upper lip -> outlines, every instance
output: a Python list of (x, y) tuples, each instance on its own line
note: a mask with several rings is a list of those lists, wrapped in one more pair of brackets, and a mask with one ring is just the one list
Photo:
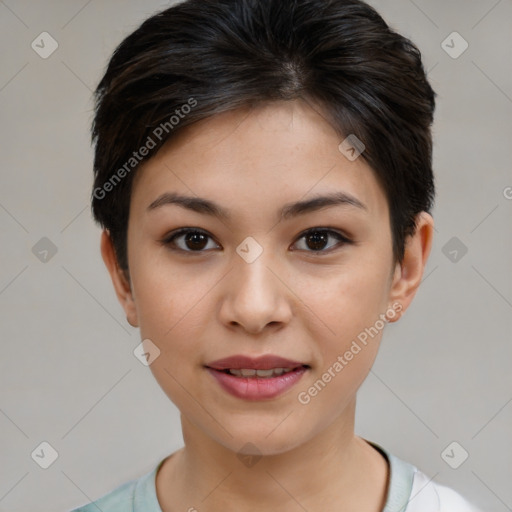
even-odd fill
[(232, 356), (220, 359), (207, 364), (206, 366), (215, 370), (238, 369), (250, 369), (263, 370), (277, 368), (295, 368), (303, 366), (309, 366), (304, 363), (288, 359), (273, 355), (267, 355), (254, 358), (249, 356), (241, 355)]

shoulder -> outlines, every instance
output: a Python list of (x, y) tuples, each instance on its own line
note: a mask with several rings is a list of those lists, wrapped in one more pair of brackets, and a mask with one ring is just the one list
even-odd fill
[(456, 491), (449, 487), (435, 482), (415, 466), (399, 458), (386, 450), (381, 446), (371, 441), (367, 441), (387, 458), (390, 468), (390, 475), (387, 499), (383, 512), (395, 512), (399, 510), (403, 512), (483, 512), (468, 501)]
[(95, 501), (75, 509), (69, 512), (98, 512), (99, 509), (103, 512), (161, 512), (156, 493), (156, 489), (155, 480), (158, 469), (163, 462), (163, 459), (148, 472), (137, 478), (124, 483), (120, 485), (110, 492), (105, 494)]
[(406, 512), (422, 512), (426, 511), (447, 512), (483, 512), (468, 501), (461, 495), (452, 488), (434, 482), (419, 470), (415, 470), (410, 498)]
[(115, 489), (104, 495), (95, 501), (88, 504), (72, 510), (71, 512), (98, 512), (98, 510), (105, 512), (132, 512), (135, 494), (136, 480), (132, 480), (115, 488)]

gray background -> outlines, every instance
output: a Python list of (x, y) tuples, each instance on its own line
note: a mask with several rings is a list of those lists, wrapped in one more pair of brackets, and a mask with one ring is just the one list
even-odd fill
[[(0, 74), (1, 155), (0, 194), (0, 308), (2, 352), (0, 359), (0, 511), (68, 511), (151, 469), (158, 461), (182, 445), (178, 413), (149, 372), (131, 353), (140, 341), (138, 331), (129, 326), (117, 301), (99, 251), (99, 229), (91, 220), (88, 203), (92, 179), (92, 154), (88, 132), (92, 114), (91, 94), (115, 45), (149, 15), (170, 3), (154, 1), (86, 0), (0, 1), (0, 39), (2, 47)], [(432, 85), (439, 94), (434, 129), (434, 162), (438, 191), (434, 215), (436, 231), (431, 257), (415, 301), (400, 322), (388, 326), (375, 366), (359, 392), (356, 432), (420, 468), (437, 482), (449, 485), (488, 512), (512, 510), (512, 372), (512, 287), (511, 283), (512, 145), (512, 1), (415, 0), (371, 1), (391, 26), (412, 39), (421, 49)], [(51, 56), (43, 60), (30, 46), (43, 30), (49, 32), (60, 46)], [(470, 455), (458, 469), (452, 469), (440, 455), (451, 442), (457, 441)], [(30, 455), (45, 440), (58, 452), (58, 459), (47, 469), (42, 469)], [(470, 45), (456, 60), (442, 48), (443, 41), (456, 30)], [(468, 249), (453, 262), (452, 236)], [(58, 251), (43, 258), (46, 236)], [(455, 447), (452, 459), (461, 457), (461, 448)]]

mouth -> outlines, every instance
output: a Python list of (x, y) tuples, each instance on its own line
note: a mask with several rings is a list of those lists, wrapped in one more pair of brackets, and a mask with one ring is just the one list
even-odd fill
[(263, 400), (275, 398), (294, 386), (311, 367), (310, 365), (276, 356), (266, 356), (255, 358), (244, 356), (234, 356), (210, 363), (204, 366), (224, 391), (240, 399), (247, 400)]
[(237, 377), (257, 379), (269, 379), (302, 369), (309, 369), (310, 365), (300, 365), (300, 366), (284, 368), (283, 367), (266, 369), (244, 368), (239, 369), (237, 368), (232, 368), (219, 370), (214, 368), (206, 367), (213, 370), (218, 371)]

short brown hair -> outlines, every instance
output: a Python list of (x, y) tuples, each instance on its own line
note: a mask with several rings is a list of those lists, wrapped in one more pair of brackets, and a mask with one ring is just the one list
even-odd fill
[(95, 92), (95, 115), (92, 126), (92, 140), (95, 146), (92, 210), (95, 220), (110, 232), (120, 267), (128, 271), (127, 235), (132, 179), (141, 160), (151, 158), (166, 141), (186, 126), (219, 113), (263, 102), (301, 98), (320, 106), (342, 138), (353, 134), (366, 145), (362, 155), (376, 174), (388, 200), (395, 261), (403, 261), (405, 238), (415, 232), (415, 215), (421, 211), (431, 212), (435, 192), (432, 168), (432, 141), (430, 127), (433, 121), (436, 94), (428, 82), (417, 47), (408, 39), (392, 30), (373, 8), (358, 0), (187, 0), (154, 15), (145, 21), (117, 47)]

